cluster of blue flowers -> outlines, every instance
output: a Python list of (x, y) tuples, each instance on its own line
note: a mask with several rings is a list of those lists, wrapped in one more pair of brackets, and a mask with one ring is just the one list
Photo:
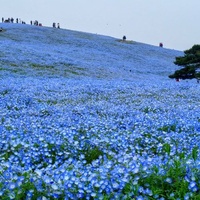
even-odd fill
[[(74, 199), (157, 199), (161, 200), (179, 198), (190, 199), (200, 192), (200, 118), (199, 85), (192, 81), (175, 82), (166, 77), (175, 67), (172, 62), (175, 56), (182, 53), (137, 43), (127, 44), (120, 43), (112, 38), (62, 30), (57, 31), (43, 27), (34, 27), (15, 25), (5, 25), (6, 30), (0, 38), (2, 45), (0, 51), (0, 137), (0, 199)], [(177, 188), (181, 189), (176, 192)]]
[[(61, 196), (66, 199), (86, 198), (103, 199), (105, 194), (115, 199), (122, 198), (125, 186), (130, 182), (136, 186), (139, 181), (152, 172), (153, 167), (158, 166), (158, 173), (162, 175), (166, 173), (164, 165), (170, 162), (181, 153), (185, 153), (187, 173), (184, 178), (189, 184), (189, 189), (191, 193), (199, 191), (199, 182), (194, 173), (200, 169), (199, 153), (194, 161), (190, 156), (193, 149), (200, 146), (199, 89), (194, 83), (183, 83), (178, 85), (168, 81), (168, 85), (162, 84), (157, 87), (155, 85), (142, 82), (130, 82), (83, 80), (79, 81), (62, 79), (53, 79), (46, 81), (33, 78), (24, 79), (20, 78), (8, 79), (2, 80), (0, 91), (1, 102), (0, 107), (1, 112), (0, 127), (1, 131), (0, 152), (0, 177), (1, 181), (0, 190), (1, 196), (8, 193), (14, 200), (16, 191), (20, 192), (20, 188), (29, 181), (34, 186), (25, 194), (31, 199), (35, 188), (46, 198), (52, 197), (57, 198)], [(144, 197), (153, 196), (152, 191), (147, 187), (138, 188), (139, 195), (137, 199), (145, 199)], [(174, 177), (167, 177), (166, 182), (170, 184)], [(164, 149), (168, 143), (169, 152)]]

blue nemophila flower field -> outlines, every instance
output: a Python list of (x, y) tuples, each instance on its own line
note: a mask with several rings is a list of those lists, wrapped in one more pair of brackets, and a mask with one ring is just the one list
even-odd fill
[(1, 24), (6, 31), (0, 33), (0, 132), (1, 136), (0, 145), (0, 193), (1, 199), (121, 199), (134, 199), (138, 200), (147, 199), (200, 199), (200, 156), (199, 152), (200, 142), (200, 115), (199, 86), (194, 80), (177, 82), (168, 79), (168, 75), (176, 69), (173, 60), (183, 52), (165, 49), (135, 42), (123, 43), (113, 38), (65, 30), (60, 30), (42, 27), (34, 27), (26, 25), (17, 25)]

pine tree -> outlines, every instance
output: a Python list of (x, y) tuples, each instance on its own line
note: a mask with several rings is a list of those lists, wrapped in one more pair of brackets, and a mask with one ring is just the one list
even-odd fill
[(184, 56), (180, 57), (176, 57), (176, 59), (174, 63), (175, 64), (179, 66), (183, 66), (184, 67), (180, 69), (175, 71), (175, 73), (171, 75), (169, 75), (169, 78), (184, 79), (194, 79), (192, 78), (200, 79), (200, 45), (194, 45), (191, 49), (187, 50), (184, 51)]

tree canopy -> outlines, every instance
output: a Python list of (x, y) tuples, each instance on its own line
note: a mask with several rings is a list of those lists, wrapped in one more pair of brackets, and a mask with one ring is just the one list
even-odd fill
[(194, 45), (191, 49), (187, 50), (184, 51), (184, 56), (180, 57), (176, 57), (176, 59), (173, 63), (179, 66), (183, 66), (184, 67), (180, 69), (175, 71), (174, 74), (170, 75), (169, 74), (169, 78), (183, 79), (194, 79), (192, 78), (200, 79), (200, 45)]

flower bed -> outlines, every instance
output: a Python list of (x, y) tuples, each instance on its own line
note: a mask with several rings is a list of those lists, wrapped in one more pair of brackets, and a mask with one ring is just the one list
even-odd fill
[(1, 80), (0, 93), (0, 130), (1, 134), (0, 147), (0, 199), (139, 199), (198, 199), (200, 188), (200, 161), (199, 157), (200, 137), (200, 123), (199, 86), (191, 82), (185, 82), (177, 83), (167, 80), (158, 79), (154, 82), (147, 80), (133, 82), (129, 81), (116, 81), (85, 79), (80, 80), (60, 78), (16, 78), (8, 77)]

